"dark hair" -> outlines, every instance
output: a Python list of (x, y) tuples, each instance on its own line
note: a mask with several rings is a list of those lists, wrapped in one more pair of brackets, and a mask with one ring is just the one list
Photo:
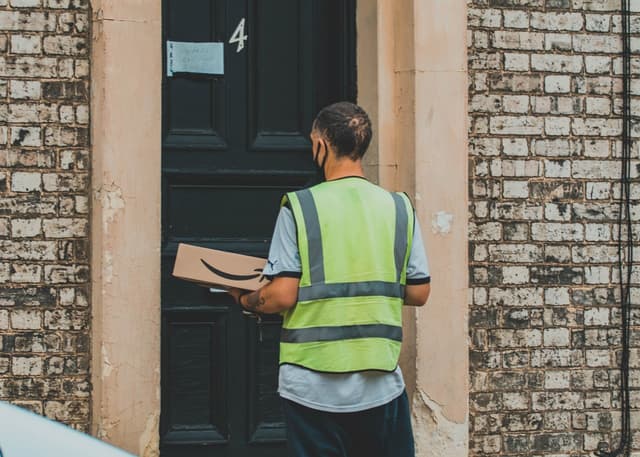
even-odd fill
[(334, 148), (338, 157), (350, 157), (353, 161), (363, 157), (370, 143), (372, 135), (371, 122), (366, 112), (359, 106), (353, 103), (347, 102), (338, 102), (323, 108), (318, 114), (313, 124), (313, 128), (319, 132)]

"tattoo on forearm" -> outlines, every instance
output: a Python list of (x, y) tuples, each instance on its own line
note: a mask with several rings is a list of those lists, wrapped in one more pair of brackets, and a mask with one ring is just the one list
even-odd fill
[(252, 312), (259, 312), (260, 308), (264, 305), (266, 301), (264, 297), (260, 295), (260, 291), (256, 291), (246, 295), (245, 301), (246, 303), (245, 309), (246, 309)]

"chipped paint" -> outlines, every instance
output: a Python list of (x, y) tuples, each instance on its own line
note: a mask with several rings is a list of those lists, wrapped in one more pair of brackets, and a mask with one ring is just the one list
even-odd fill
[(107, 349), (104, 343), (103, 343), (101, 347), (102, 363), (103, 369), (101, 374), (103, 379), (109, 377), (112, 372), (113, 368), (113, 366), (110, 361), (108, 355)]
[(125, 207), (125, 200), (123, 196), (122, 189), (113, 182), (103, 186), (95, 192), (95, 199), (101, 204), (103, 220), (103, 229), (105, 233), (108, 233), (109, 225), (114, 222), (117, 216)]
[(468, 419), (463, 423), (454, 422), (447, 418), (443, 407), (422, 390), (418, 388), (413, 397), (413, 405), (414, 433), (416, 444), (416, 455), (428, 455), (434, 457), (468, 457)]
[(453, 214), (442, 211), (438, 211), (433, 215), (432, 220), (432, 229), (433, 233), (440, 234), (444, 235), (450, 233), (452, 228), (453, 220), (454, 219)]
[[(103, 286), (107, 284), (111, 284), (113, 279), (113, 257), (110, 251), (104, 251), (103, 275)], [(103, 288), (103, 293), (105, 293), (104, 286)]]
[(159, 413), (155, 412), (147, 418), (144, 431), (142, 433), (139, 440), (139, 453), (140, 457), (159, 457)]

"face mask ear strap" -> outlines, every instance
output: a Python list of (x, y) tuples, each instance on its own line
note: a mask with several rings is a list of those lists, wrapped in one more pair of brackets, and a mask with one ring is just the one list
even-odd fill
[(317, 164), (317, 160), (319, 155), (321, 145), (320, 142), (318, 142), (313, 155), (313, 159)]
[[(321, 163), (320, 166), (324, 172), (324, 168), (328, 158), (329, 152), (328, 153), (328, 148), (325, 142), (323, 140), (322, 145), (323, 143), (325, 151), (325, 155), (322, 161), (322, 165)], [(318, 151), (319, 153), (319, 150)]]

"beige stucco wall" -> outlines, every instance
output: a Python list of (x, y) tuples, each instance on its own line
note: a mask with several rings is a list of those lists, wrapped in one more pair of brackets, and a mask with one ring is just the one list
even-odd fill
[[(429, 251), (433, 278), (432, 296), (426, 308), (405, 311), (405, 345), (402, 364), (413, 405), (418, 455), (467, 456), (467, 408), (468, 388), (466, 309), (467, 256), (466, 221), (466, 13), (464, 0), (361, 0), (358, 6), (359, 102), (370, 112), (377, 133), (365, 167), (369, 176), (386, 187), (406, 191), (412, 194)], [(93, 216), (93, 426), (96, 435), (144, 457), (158, 455), (158, 424), (160, 408), (160, 290), (161, 24), (160, 2), (153, 0), (93, 0), (94, 32), (92, 72)]]
[[(467, 141), (466, 2), (462, 0), (370, 0), (359, 2), (358, 21), (359, 102), (372, 114), (377, 136), (367, 163), (367, 173), (387, 188), (405, 191), (412, 195), (429, 254), (433, 279), (432, 295), (426, 307), (415, 310), (404, 310), (405, 342), (401, 361), (412, 403), (418, 456), (466, 456), (468, 451), (467, 256)], [(376, 53), (370, 52), (374, 42)], [(372, 41), (374, 26), (377, 34)]]
[(161, 17), (160, 2), (156, 0), (93, 0), (92, 105), (93, 174), (92, 243), (93, 316), (92, 363), (93, 393), (93, 431), (97, 436), (144, 457), (158, 455), (158, 429), (160, 406), (160, 249), (161, 65)]

